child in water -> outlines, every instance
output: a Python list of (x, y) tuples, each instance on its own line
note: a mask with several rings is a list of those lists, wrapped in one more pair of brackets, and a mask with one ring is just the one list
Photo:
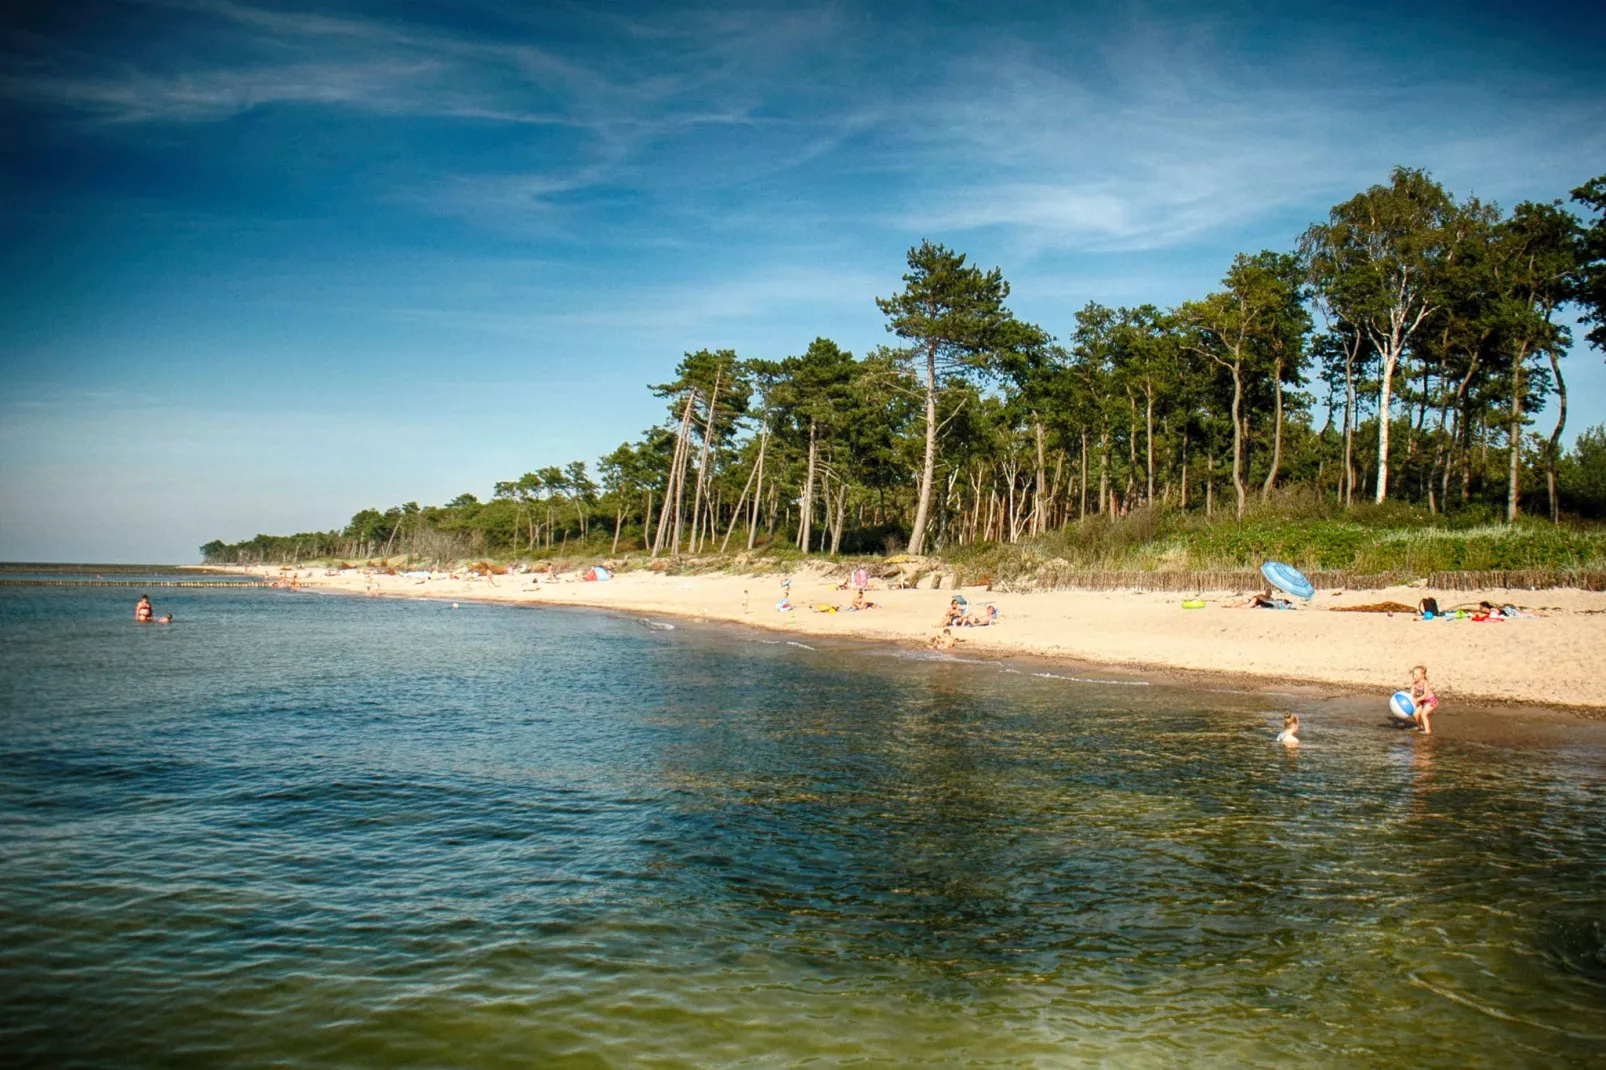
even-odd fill
[(1276, 742), (1290, 748), (1300, 746), (1300, 740), (1296, 737), (1301, 725), (1298, 716), (1292, 713), (1286, 713), (1283, 720), (1283, 728), (1276, 738)]
[(1432, 734), (1431, 718), (1437, 707), (1439, 700), (1428, 680), (1426, 665), (1417, 665), (1411, 669), (1412, 681), (1410, 687), (1410, 694), (1415, 706), (1415, 718), (1418, 730), (1425, 734)]

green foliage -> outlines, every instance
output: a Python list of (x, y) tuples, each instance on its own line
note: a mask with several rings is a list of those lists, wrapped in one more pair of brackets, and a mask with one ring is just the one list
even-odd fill
[(1565, 455), (1558, 467), (1558, 479), (1565, 507), (1583, 516), (1594, 518), (1606, 518), (1606, 425), (1598, 425), (1580, 434), (1572, 450)]

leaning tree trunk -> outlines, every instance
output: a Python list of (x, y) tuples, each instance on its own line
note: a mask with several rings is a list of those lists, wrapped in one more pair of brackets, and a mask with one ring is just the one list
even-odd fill
[(717, 406), (717, 398), (722, 376), (723, 364), (716, 365), (716, 375), (713, 386), (713, 390), (708, 401), (708, 411), (698, 465), (698, 473), (692, 515), (692, 527), (690, 543), (691, 552), (696, 553), (698, 549), (702, 518), (701, 511), (711, 446), (711, 441)]
[(676, 445), (666, 483), (665, 494), (658, 521), (656, 538), (650, 555), (656, 557), (661, 551), (665, 535), (669, 530), (670, 511), (672, 504), (676, 510), (674, 529), (676, 543), (671, 552), (678, 554), (680, 525), (678, 516), (677, 475), (682, 469), (688, 438), (687, 434), (696, 394), (694, 389), (688, 396), (677, 434)]
[(848, 496), (848, 484), (844, 481), (839, 486), (839, 494), (835, 518), (831, 534), (831, 547), (830, 552), (833, 556), (839, 554), (846, 516), (846, 507)]
[(1558, 402), (1558, 419), (1549, 440), (1547, 451), (1547, 480), (1551, 518), (1553, 523), (1559, 523), (1559, 506), (1557, 494), (1556, 466), (1559, 448), (1559, 441), (1564, 429), (1567, 417), (1567, 397), (1566, 386), (1559, 363), (1556, 350), (1553, 346), (1549, 352), (1549, 358), (1557, 386)]
[(756, 486), (754, 492), (747, 546), (748, 551), (754, 550), (760, 513), (760, 507), (763, 489), (764, 467), (769, 432), (767, 424), (761, 432), (759, 456), (757, 465)]
[(909, 554), (922, 554), (929, 516), (935, 465), (937, 419), (936, 394), (936, 352), (934, 344), (928, 344), (926, 368), (925, 435), (924, 454), (917, 509), (909, 546)]

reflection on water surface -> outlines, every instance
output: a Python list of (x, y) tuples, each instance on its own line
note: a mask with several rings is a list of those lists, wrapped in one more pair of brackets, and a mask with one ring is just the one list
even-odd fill
[[(1605, 780), (1597, 734), (1557, 728), (1522, 746), (1451, 714), (1432, 741), (1385, 729), (1369, 706), (1327, 700), (1101, 684), (1111, 674), (946, 661), (683, 626), (671, 631), (601, 614), (206, 590), (160, 600), (181, 622), (165, 629), (133, 627), (126, 597), (91, 590), (0, 590), (0, 1044), (24, 1062), (512, 1065), (841, 1061), (1173, 1064), (1500, 1065), (1598, 1061), (1606, 1047)], [(1308, 746), (1290, 754), (1270, 742), (1287, 707), (1301, 712)]]

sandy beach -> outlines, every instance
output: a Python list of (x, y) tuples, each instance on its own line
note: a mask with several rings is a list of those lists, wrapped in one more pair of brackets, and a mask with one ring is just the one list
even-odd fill
[[(962, 593), (973, 603), (992, 602), (1000, 613), (994, 627), (956, 629), (959, 653), (986, 656), (1021, 655), (1118, 666), (1332, 685), (1346, 690), (1385, 693), (1406, 684), (1412, 664), (1426, 663), (1437, 689), (1444, 697), (1606, 709), (1606, 688), (1599, 679), (1606, 645), (1606, 593), (1572, 590), (1453, 592), (1401, 587), (1359, 592), (1319, 591), (1313, 601), (1295, 611), (1227, 608), (1241, 596), (1207, 593), (1203, 609), (1184, 609), (1177, 594), (1124, 591), (1003, 593), (967, 588)], [(304, 568), (295, 573), (301, 588), (362, 595), (504, 602), (523, 605), (585, 606), (639, 614), (735, 623), (805, 636), (839, 636), (920, 645), (937, 632), (953, 591), (886, 589), (876, 580), (867, 595), (879, 609), (847, 612), (853, 592), (835, 589), (844, 573), (810, 568), (791, 574), (791, 611), (777, 610), (783, 576), (715, 574), (679, 576), (636, 570), (603, 582), (584, 582), (577, 573), (561, 574), (555, 582), (533, 574), (449, 579)], [(1445, 607), (1485, 600), (1546, 612), (1546, 616), (1485, 623), (1463, 620), (1420, 621), (1407, 614), (1333, 612), (1343, 607), (1392, 601), (1411, 605), (1431, 594)], [(277, 580), (279, 568), (257, 568), (251, 573)], [(817, 612), (819, 605), (840, 605), (841, 612)]]

